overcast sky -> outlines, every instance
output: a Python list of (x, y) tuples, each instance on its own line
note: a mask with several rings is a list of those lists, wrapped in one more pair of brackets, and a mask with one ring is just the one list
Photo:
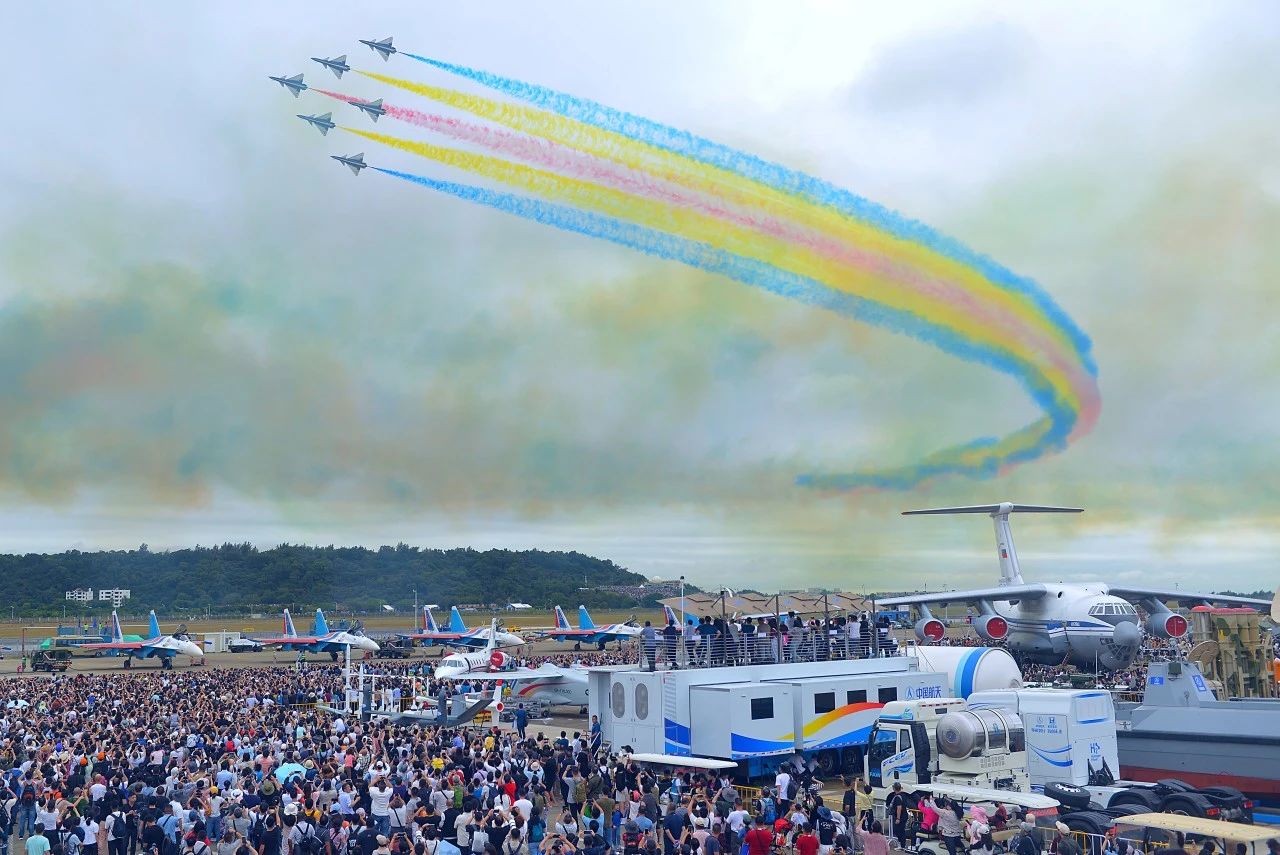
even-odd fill
[[(684, 575), (705, 586), (896, 588), (990, 582), (996, 571), (988, 524), (976, 519), (902, 519), (905, 507), (1007, 500), (1085, 506), (1080, 519), (1018, 520), (1028, 578), (1122, 577), (1211, 587), (1275, 588), (1280, 547), (1280, 324), (1275, 306), (1280, 263), (1280, 8), (1275, 3), (1042, 5), (979, 3), (884, 6), (821, 3), (167, 4), (5, 7), (7, 132), (0, 141), (0, 546), (15, 551), (248, 541), (577, 548), (654, 576)], [(402, 56), (385, 64), (355, 40), (389, 35), (404, 49), (554, 87), (670, 123), (814, 173), (939, 228), (1042, 284), (1093, 339), (1104, 403), (1098, 428), (1063, 453), (994, 480), (938, 482), (916, 491), (822, 497), (793, 486), (796, 472), (912, 463), (922, 451), (1022, 426), (1035, 411), (1008, 379), (923, 346), (709, 276), (475, 207), (367, 172), (357, 179), (327, 159), (371, 144), (306, 128), (293, 114), (348, 109), (310, 93), (297, 101), (266, 77), (303, 71), (310, 82), (373, 98), (388, 94), (356, 74), (337, 81), (307, 58), (347, 53), (353, 66), (457, 86)], [(402, 156), (369, 150), (369, 160), (402, 167)]]

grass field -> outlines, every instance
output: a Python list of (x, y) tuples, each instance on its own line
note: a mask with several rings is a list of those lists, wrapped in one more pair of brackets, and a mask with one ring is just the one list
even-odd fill
[[(168, 616), (159, 616), (162, 632), (171, 631), (185, 621), (189, 632), (237, 631), (247, 634), (281, 631), (282, 617), (206, 619), (198, 618), (186, 619)], [(491, 615), (486, 612), (463, 612), (463, 619), (469, 628), (486, 625), (494, 615), (508, 627), (517, 627), (522, 630), (551, 628), (555, 619), (548, 610), (509, 611)], [(56, 619), (39, 618), (26, 621), (0, 620), (0, 637), (19, 638), (25, 628), (28, 640), (35, 638), (36, 642), (54, 634), (58, 623)], [(411, 629), (416, 624), (416, 616), (406, 613), (369, 615), (362, 617), (366, 629), (372, 634)], [(661, 610), (625, 609), (592, 611), (591, 616), (597, 625), (626, 621), (633, 616), (642, 621), (648, 619), (658, 623), (661, 619)], [(145, 619), (129, 618), (121, 621), (124, 633), (146, 634), (147, 626)], [(311, 613), (299, 612), (293, 614), (299, 632), (305, 632), (312, 618)], [(448, 611), (436, 611), (435, 615), (437, 622), (448, 622)], [(576, 626), (576, 610), (566, 613)], [(337, 616), (326, 614), (332, 623)]]

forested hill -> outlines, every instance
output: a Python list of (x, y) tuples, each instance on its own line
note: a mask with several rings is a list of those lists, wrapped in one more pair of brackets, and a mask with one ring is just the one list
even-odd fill
[[(573, 552), (442, 550), (384, 546), (378, 549), (294, 546), (286, 545), (260, 551), (249, 545), (229, 545), (154, 553), (144, 546), (132, 551), (92, 552), (72, 551), (58, 554), (0, 555), (0, 603), (23, 614), (44, 614), (79, 613), (80, 605), (65, 601), (66, 590), (120, 588), (132, 590), (126, 609), (133, 614), (152, 608), (163, 614), (209, 612), (238, 613), (321, 607), (342, 610), (375, 610), (385, 603), (401, 608), (412, 607), (416, 587), (419, 602), (448, 605), (524, 602), (543, 609), (552, 605), (630, 606), (635, 598), (605, 591), (579, 590), (584, 586), (640, 585), (646, 578), (607, 561)], [(95, 599), (91, 611), (100, 612), (104, 607)]]

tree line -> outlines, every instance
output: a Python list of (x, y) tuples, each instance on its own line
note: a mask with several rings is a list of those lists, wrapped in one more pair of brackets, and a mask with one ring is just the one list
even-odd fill
[[(235, 614), (323, 608), (337, 612), (374, 612), (384, 604), (411, 609), (416, 588), (419, 602), (442, 605), (528, 603), (540, 609), (555, 605), (624, 608), (638, 604), (635, 598), (613, 592), (590, 590), (597, 585), (640, 585), (646, 578), (609, 561), (573, 552), (530, 550), (421, 549), (403, 544), (378, 548), (284, 545), (262, 551), (247, 543), (159, 552), (142, 545), (137, 550), (92, 552), (70, 551), (54, 554), (0, 555), (0, 583), (6, 595), (3, 602), (17, 615), (105, 614), (111, 606), (96, 599), (98, 590), (112, 588), (130, 589), (131, 597), (120, 609), (131, 614), (154, 609), (163, 615)], [(92, 588), (96, 598), (90, 605), (65, 600), (65, 591)]]

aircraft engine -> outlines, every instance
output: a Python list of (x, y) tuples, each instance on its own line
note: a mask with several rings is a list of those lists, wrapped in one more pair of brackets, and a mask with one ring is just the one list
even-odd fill
[(1185, 635), (1189, 627), (1187, 621), (1182, 615), (1164, 609), (1150, 613), (1144, 624), (1146, 630), (1149, 634), (1163, 639), (1180, 638)]
[(494, 650), (489, 657), (489, 664), (492, 670), (501, 670), (515, 664), (512, 657), (500, 650)]
[(918, 620), (914, 626), (914, 632), (919, 641), (923, 643), (937, 643), (945, 636), (945, 626), (942, 621), (936, 618), (929, 617)]
[(974, 617), (973, 626), (979, 637), (988, 642), (1005, 640), (1009, 630), (1008, 622), (1001, 616), (994, 614), (987, 614)]

